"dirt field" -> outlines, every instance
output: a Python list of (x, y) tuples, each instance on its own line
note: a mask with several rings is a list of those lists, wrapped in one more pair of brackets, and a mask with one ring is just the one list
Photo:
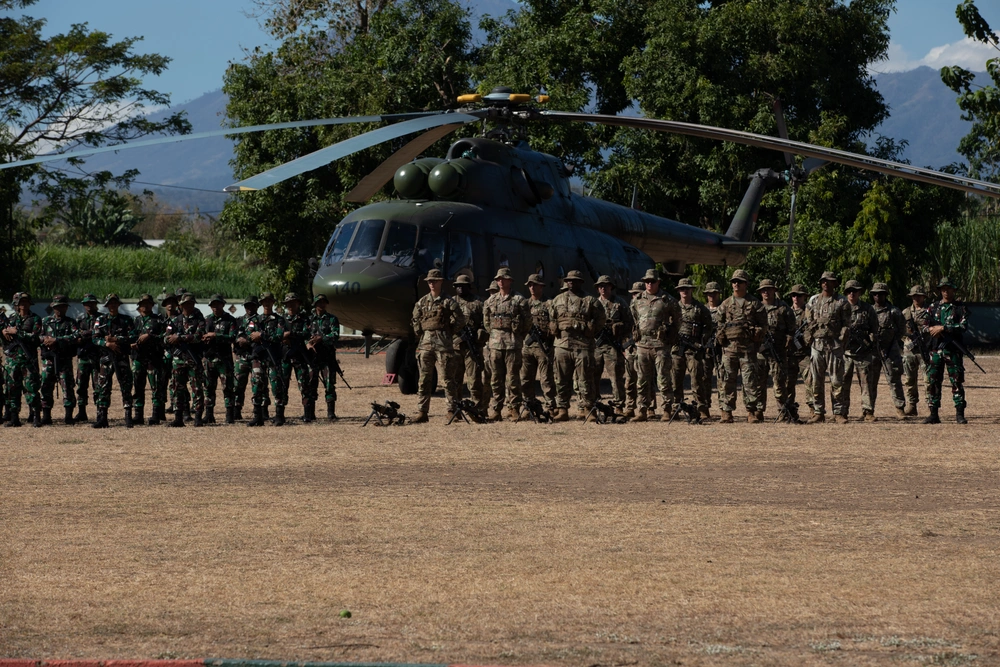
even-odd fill
[(644, 424), (617, 426), (508, 424), (444, 427), (442, 400), (435, 398), (430, 425), (361, 429), (370, 400), (398, 399), (411, 414), (416, 400), (380, 386), (383, 358), (341, 357), (355, 391), (341, 390), (340, 423), (253, 429), (223, 425), (201, 429), (51, 427), (0, 430), (0, 657), (67, 658), (223, 657), (339, 661), (580, 665), (741, 664), (996, 664), (1000, 662), (998, 469), (1000, 358), (983, 358), (989, 376), (969, 371), (970, 426), (958, 428), (948, 407), (941, 427), (894, 421), (817, 426)]

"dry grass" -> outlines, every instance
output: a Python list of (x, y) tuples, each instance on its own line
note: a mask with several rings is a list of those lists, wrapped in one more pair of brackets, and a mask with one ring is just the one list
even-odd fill
[(0, 431), (0, 656), (53, 658), (226, 657), (314, 660), (593, 665), (726, 664), (992, 664), (1000, 661), (996, 583), (1000, 574), (997, 439), (1000, 359), (985, 359), (990, 376), (970, 375), (970, 426), (926, 427), (913, 423), (790, 426), (515, 424), (444, 427), (438, 398), (431, 425), (360, 429), (370, 400), (401, 399), (395, 389), (381, 389), (382, 359), (344, 355), (345, 372), (362, 387), (342, 394), (340, 424), (253, 429), (230, 427), (93, 431), (82, 426)]

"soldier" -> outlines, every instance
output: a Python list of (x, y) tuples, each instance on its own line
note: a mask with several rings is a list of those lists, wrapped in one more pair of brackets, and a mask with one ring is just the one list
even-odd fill
[(548, 302), (544, 298), (544, 281), (540, 274), (532, 274), (525, 284), (529, 291), (528, 307), (531, 315), (531, 324), (522, 348), (521, 382), (523, 395), (532, 398), (536, 396), (536, 386), (541, 386), (543, 408), (551, 415), (555, 415), (555, 388), (553, 374), (553, 340), (550, 334)]
[[(453, 361), (455, 380), (460, 397), (463, 385), (467, 386), (472, 400), (482, 412), (487, 409), (488, 394), (483, 384), (483, 374), (486, 363), (482, 347), (488, 336), (483, 323), (483, 302), (475, 296), (471, 279), (467, 274), (461, 274), (455, 280), (453, 285), (456, 295), (453, 299), (462, 310), (466, 323), (459, 335), (454, 338), (454, 350)], [(471, 341), (473, 348), (468, 345)]]
[(139, 313), (134, 319), (132, 353), (133, 397), (134, 421), (139, 424), (143, 423), (147, 379), (152, 395), (150, 416), (147, 425), (157, 425), (166, 420), (165, 407), (169, 377), (165, 357), (163, 338), (166, 328), (166, 320), (153, 312), (154, 302), (152, 295), (143, 293), (137, 306)]
[(804, 286), (796, 283), (787, 293), (792, 301), (791, 310), (795, 320), (795, 328), (789, 348), (786, 392), (789, 408), (793, 422), (798, 423), (799, 419), (798, 404), (796, 399), (797, 387), (797, 382), (800, 377), (803, 381), (805, 400), (811, 414), (813, 410), (812, 385), (810, 372), (811, 362), (810, 346), (805, 342), (804, 334), (806, 326), (806, 301), (808, 294)]
[(966, 424), (965, 411), (964, 373), (963, 354), (960, 347), (967, 324), (968, 309), (956, 296), (957, 286), (947, 276), (937, 284), (941, 299), (929, 306), (921, 328), (922, 333), (930, 337), (930, 361), (927, 365), (926, 386), (929, 414), (923, 423), (928, 424), (940, 423), (939, 411), (945, 367), (948, 371), (957, 424)]
[(247, 324), (256, 318), (259, 307), (259, 303), (256, 295), (251, 295), (243, 301), (245, 313), (238, 321), (238, 329), (234, 347), (235, 352), (234, 373), (235, 377), (233, 393), (234, 407), (234, 421), (243, 419), (242, 411), (245, 400), (246, 389), (252, 372), (253, 360), (252, 356), (253, 348), (247, 333)]
[[(5, 363), (2, 354), (0, 354), (0, 423), (8, 422), (9, 414), (9, 409), (7, 405), (5, 383), (3, 368)], [(8, 319), (5, 306), (0, 305), (0, 332), (8, 326)], [(2, 353), (2, 346), (0, 346), (0, 353)]]
[(525, 336), (532, 326), (532, 319), (528, 301), (521, 295), (512, 291), (513, 278), (508, 268), (502, 267), (494, 278), (500, 291), (488, 299), (483, 307), (483, 324), (489, 335), (489, 365), (491, 369), (491, 392), (489, 420), (500, 421), (502, 409), (506, 403), (508, 420), (519, 421), (522, 403), (521, 382), (522, 348)]
[(214, 413), (217, 389), (220, 377), (222, 378), (224, 403), (226, 411), (225, 423), (232, 424), (235, 420), (233, 393), (234, 389), (234, 376), (233, 345), (239, 332), (239, 321), (224, 309), (226, 302), (221, 294), (215, 294), (210, 297), (210, 307), (213, 313), (205, 318), (205, 333), (203, 337), (206, 391), (204, 423), (216, 423)]
[(310, 337), (306, 345), (311, 363), (310, 384), (309, 391), (310, 395), (318, 397), (318, 382), (322, 378), (324, 385), (328, 421), (336, 421), (336, 377), (339, 366), (336, 354), (340, 331), (339, 320), (327, 310), (329, 302), (325, 294), (317, 294), (313, 299), (314, 310), (309, 326)]
[(123, 404), (126, 428), (132, 428), (132, 388), (133, 382), (129, 356), (134, 338), (133, 323), (131, 318), (119, 312), (121, 302), (116, 294), (108, 294), (103, 304), (109, 313), (100, 315), (93, 330), (93, 341), (100, 349), (98, 381), (95, 387), (95, 405), (97, 409), (97, 416), (93, 428), (108, 428), (108, 411), (110, 404), (113, 379), (117, 378)]
[(820, 423), (825, 421), (825, 384), (828, 371), (830, 375), (832, 410), (837, 423), (847, 423), (847, 414), (844, 402), (844, 350), (849, 332), (851, 317), (851, 307), (843, 296), (837, 293), (838, 280), (832, 272), (827, 271), (822, 274), (820, 282), (822, 292), (811, 297), (806, 306), (806, 319), (805, 340), (811, 347), (810, 375), (813, 383), (813, 414), (807, 423)]
[[(626, 400), (624, 417), (628, 419), (635, 417), (637, 400), (637, 347), (634, 340), (630, 339), (629, 344), (625, 351), (625, 388)], [(629, 291), (631, 298), (629, 306), (629, 314), (632, 316), (631, 305), (639, 295), (643, 293), (645, 289), (643, 281), (635, 281)]]
[(748, 296), (747, 291), (749, 277), (744, 270), (736, 270), (731, 277), (732, 295), (719, 306), (716, 339), (722, 350), (720, 370), (723, 386), (719, 393), (720, 408), (723, 413), (719, 423), (732, 423), (736, 394), (737, 376), (741, 374), (743, 383), (743, 397), (748, 423), (757, 423), (763, 420), (762, 388), (760, 383), (761, 375), (757, 360), (759, 347), (767, 332), (767, 315), (762, 304)]
[(465, 317), (457, 303), (451, 298), (443, 294), (444, 274), (438, 269), (431, 269), (425, 279), (431, 292), (419, 299), (413, 309), (411, 324), (418, 342), (416, 353), (419, 371), (418, 388), (418, 414), (413, 423), (426, 423), (428, 418), (434, 371), (436, 366), (439, 380), (444, 382), (449, 421), (453, 418), (458, 399), (457, 388), (453, 374), (448, 372), (454, 350), (454, 336), (465, 326)]
[(100, 351), (93, 341), (93, 331), (99, 316), (98, 307), (98, 300), (95, 295), (88, 293), (83, 295), (82, 304), (85, 311), (76, 318), (78, 337), (76, 387), (78, 412), (74, 419), (75, 423), (87, 423), (89, 419), (86, 409), (91, 388), (96, 392), (99, 364)]
[(549, 332), (554, 336), (554, 377), (556, 388), (556, 411), (553, 421), (568, 421), (570, 400), (575, 385), (577, 389), (577, 399), (581, 417), (586, 417), (589, 421), (595, 418), (590, 414), (596, 395), (596, 389), (593, 384), (593, 372), (595, 337), (604, 327), (607, 313), (597, 300), (583, 292), (583, 274), (577, 270), (570, 270), (564, 280), (566, 289), (549, 302)]
[(916, 416), (919, 399), (918, 385), (919, 363), (924, 362), (925, 370), (930, 359), (928, 342), (922, 333), (922, 324), (927, 315), (927, 311), (924, 306), (926, 295), (921, 285), (913, 285), (908, 294), (912, 302), (910, 306), (903, 310), (904, 326), (906, 337), (904, 341), (903, 364), (906, 406), (903, 413), (907, 416)]
[(654, 392), (658, 387), (663, 408), (662, 421), (669, 421), (673, 395), (671, 380), (671, 349), (676, 343), (681, 323), (681, 308), (675, 299), (660, 289), (661, 281), (656, 269), (648, 269), (643, 278), (645, 290), (631, 303), (631, 313), (633, 321), (633, 336), (637, 349), (637, 412), (630, 422), (645, 422), (651, 415)]
[(42, 330), (40, 318), (32, 313), (30, 309), (32, 303), (29, 293), (15, 293), (11, 304), (16, 308), (16, 312), (8, 318), (6, 326), (2, 331), (4, 340), (6, 396), (9, 416), (5, 427), (20, 427), (21, 423), (19, 417), (22, 391), (29, 408), (33, 412), (32, 423), (33, 427), (41, 427), (41, 407), (38, 393), (39, 387), (38, 351), (39, 339)]
[(873, 308), (860, 300), (862, 286), (857, 280), (849, 280), (845, 286), (845, 295), (850, 308), (851, 318), (848, 326), (849, 330), (845, 352), (845, 368), (844, 381), (843, 414), (846, 418), (849, 413), (851, 393), (854, 374), (856, 370), (861, 390), (862, 417), (865, 422), (875, 422), (874, 407), (877, 397), (877, 388), (879, 369), (875, 361), (878, 326), (878, 320)]
[(873, 308), (878, 322), (876, 360), (880, 364), (889, 388), (898, 419), (905, 419), (905, 400), (902, 385), (902, 361), (900, 345), (905, 332), (905, 323), (901, 311), (887, 300), (888, 288), (887, 283), (875, 283), (870, 291), (873, 301)]
[(677, 285), (681, 315), (677, 343), (671, 348), (672, 361), (671, 383), (673, 390), (672, 406), (675, 412), (684, 400), (684, 382), (685, 370), (690, 377), (692, 402), (698, 409), (700, 417), (709, 418), (708, 392), (705, 387), (706, 377), (704, 367), (708, 340), (713, 333), (712, 314), (706, 306), (695, 300), (693, 292), (694, 286), (690, 278), (681, 278)]
[(783, 422), (798, 421), (791, 409), (792, 401), (787, 393), (788, 356), (796, 326), (794, 314), (784, 301), (777, 298), (777, 291), (774, 282), (769, 279), (761, 279), (758, 289), (768, 322), (768, 330), (761, 351), (763, 357), (759, 360), (761, 371), (761, 398), (760, 409), (762, 413), (766, 411), (767, 397), (767, 379), (770, 374), (778, 410), (778, 419)]
[(246, 331), (253, 347), (253, 362), (251, 379), (252, 397), (254, 408), (254, 419), (248, 423), (248, 427), (264, 426), (265, 413), (268, 397), (268, 383), (274, 396), (275, 406), (275, 418), (273, 422), (274, 426), (283, 426), (285, 422), (284, 411), (288, 399), (287, 384), (284, 384), (282, 370), (280, 365), (281, 345), (285, 331), (285, 319), (273, 311), (275, 299), (271, 292), (264, 292), (258, 300), (264, 311), (254, 318), (248, 321)]
[(704, 286), (703, 293), (706, 299), (706, 307), (710, 312), (712, 319), (711, 329), (704, 361), (704, 380), (703, 385), (705, 394), (703, 398), (703, 403), (709, 411), (702, 416), (711, 417), (710, 411), (713, 393), (713, 378), (716, 382), (717, 389), (722, 387), (719, 378), (719, 368), (721, 364), (721, 350), (716, 341), (718, 322), (718, 309), (721, 304), (721, 287), (718, 282), (710, 281)]
[(598, 334), (595, 350), (594, 381), (596, 396), (600, 396), (600, 384), (605, 368), (609, 370), (612, 387), (613, 404), (619, 413), (624, 412), (626, 402), (624, 372), (625, 362), (624, 358), (625, 344), (631, 333), (632, 325), (630, 308), (622, 299), (614, 294), (614, 285), (609, 275), (602, 275), (595, 284), (599, 293), (598, 303), (605, 309), (606, 317), (605, 327)]
[(311, 368), (307, 354), (306, 342), (311, 338), (310, 328), (311, 314), (301, 309), (301, 300), (295, 292), (286, 293), (283, 303), (286, 309), (285, 326), (282, 342), (282, 377), (286, 393), (290, 385), (293, 369), (296, 378), (303, 406), (303, 422), (310, 423), (315, 421), (315, 404), (318, 396), (311, 392)]
[(53, 390), (56, 383), (60, 385), (63, 397), (63, 406), (65, 411), (64, 424), (73, 425), (73, 410), (75, 406), (73, 364), (73, 360), (78, 342), (78, 334), (75, 322), (66, 316), (69, 304), (68, 297), (64, 295), (56, 295), (50, 305), (54, 313), (42, 320), (41, 345), (42, 368), (41, 377), (41, 425), (48, 425), (52, 423), (51, 411), (53, 406)]
[[(483, 386), (484, 404), (483, 408), (485, 408), (491, 394), (492, 379), (491, 374), (491, 368), (484, 358), (483, 377)], [(486, 299), (487, 299), (500, 291), (495, 280), (492, 280), (488, 287)]]
[(203, 426), (204, 390), (203, 346), (202, 341), (205, 333), (205, 319), (196, 315), (197, 309), (194, 294), (185, 293), (178, 299), (181, 313), (167, 322), (165, 340), (170, 349), (172, 360), (172, 369), (171, 380), (177, 400), (173, 420), (166, 425), (170, 427), (184, 427), (184, 415), (188, 410), (194, 415), (194, 427)]

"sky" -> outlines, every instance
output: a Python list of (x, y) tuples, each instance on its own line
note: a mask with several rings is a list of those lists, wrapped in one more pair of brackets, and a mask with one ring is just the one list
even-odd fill
[[(250, 0), (173, 0), (169, 3), (146, 0), (39, 0), (22, 13), (47, 19), (47, 32), (51, 34), (65, 30), (73, 23), (88, 23), (90, 27), (111, 33), (114, 37), (143, 36), (139, 49), (172, 57), (172, 62), (167, 72), (146, 83), (155, 89), (171, 94), (172, 104), (183, 103), (221, 87), (223, 74), (228, 62), (242, 60), (244, 49), (269, 45), (268, 37), (247, 13), (254, 7)], [(873, 66), (874, 72), (905, 71), (923, 65), (939, 68), (946, 65), (958, 65), (981, 71), (987, 58), (1000, 56), (997, 51), (965, 39), (954, 13), (958, 0), (897, 0), (897, 10), (890, 19), (891, 47), (888, 61)], [(995, 0), (979, 0), (978, 6), (995, 30), (1000, 30), (1000, 3)]]

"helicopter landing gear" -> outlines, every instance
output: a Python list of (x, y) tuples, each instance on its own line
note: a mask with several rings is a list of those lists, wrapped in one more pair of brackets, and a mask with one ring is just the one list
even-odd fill
[(402, 395), (412, 395), (417, 393), (418, 371), (413, 342), (407, 339), (400, 339), (393, 342), (386, 350), (386, 373), (395, 374)]

